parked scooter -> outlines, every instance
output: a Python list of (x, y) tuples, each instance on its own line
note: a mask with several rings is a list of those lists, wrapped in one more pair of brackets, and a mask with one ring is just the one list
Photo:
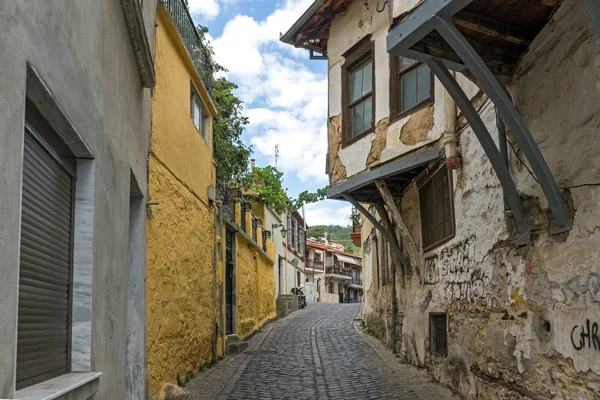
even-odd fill
[(291, 289), (291, 293), (298, 296), (298, 308), (301, 309), (305, 307), (306, 307), (307, 303), (306, 302), (306, 297), (304, 293), (302, 285)]

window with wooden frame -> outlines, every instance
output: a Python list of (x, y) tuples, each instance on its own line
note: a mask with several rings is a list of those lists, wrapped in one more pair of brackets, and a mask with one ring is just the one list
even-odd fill
[(343, 120), (342, 145), (344, 146), (352, 143), (367, 134), (373, 131), (374, 127), (375, 99), (374, 68), (374, 47), (369, 35), (355, 45), (344, 54), (345, 61), (342, 67), (342, 92)]
[(424, 178), (420, 183), (419, 196), (420, 202), (421, 224), (422, 242), (424, 251), (427, 251), (439, 245), (453, 237), (455, 233), (455, 226), (453, 205), (452, 172), (443, 164), (440, 168)]
[(430, 313), (429, 317), (430, 333), (430, 350), (432, 355), (434, 355), (446, 357), (448, 352), (447, 317), (447, 313)]
[(400, 117), (410, 112), (414, 111), (432, 103), (434, 99), (433, 74), (427, 65), (408, 58), (394, 56), (390, 58), (390, 118)]
[(209, 136), (209, 120), (207, 112), (205, 110), (200, 97), (192, 84), (191, 86), (190, 116), (192, 120), (194, 125), (208, 145), (210, 139)]

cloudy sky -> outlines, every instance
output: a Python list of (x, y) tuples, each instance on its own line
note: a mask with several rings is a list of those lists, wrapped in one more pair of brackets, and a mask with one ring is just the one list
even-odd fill
[[(208, 27), (217, 62), (228, 69), (228, 78), (239, 86), (238, 95), (245, 103), (245, 115), (249, 117), (250, 124), (244, 135), (245, 142), (253, 147), (258, 166), (274, 165), (275, 146), (279, 145), (278, 168), (285, 173), (285, 185), (293, 197), (305, 189), (313, 191), (329, 183), (325, 173), (327, 100), (327, 72), (326, 61), (309, 60), (308, 52), (279, 42), (280, 34), (285, 33), (310, 5), (314, 0), (189, 0), (191, 14), (196, 22)], [(350, 207), (348, 203), (336, 201), (325, 201), (306, 206), (306, 220), (309, 225), (330, 224), (349, 225)]]

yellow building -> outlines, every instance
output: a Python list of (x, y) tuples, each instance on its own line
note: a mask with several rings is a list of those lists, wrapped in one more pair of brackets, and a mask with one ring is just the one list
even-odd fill
[(272, 233), (263, 225), (265, 209), (264, 203), (256, 203), (252, 206), (245, 202), (238, 191), (229, 191), (221, 187), (219, 191), (223, 206), (225, 241), (225, 280), (224, 284), (225, 294), (225, 332), (228, 342), (238, 339), (244, 340), (253, 334), (268, 321), (275, 318), (275, 288), (274, 267), (275, 249), (274, 244), (270, 237)]
[(214, 224), (219, 211), (214, 201), (215, 175), (212, 145), (212, 121), (216, 114), (215, 108), (199, 75), (200, 65), (192, 60), (190, 54), (199, 54), (197, 32), (181, 0), (170, 0), (159, 5), (156, 26), (155, 55), (156, 84), (152, 100), (152, 140), (149, 161), (149, 188), (151, 204), (147, 227), (147, 352), (150, 396), (159, 392), (162, 383), (176, 383), (177, 377), (197, 372), (200, 367), (222, 355), (222, 344), (218, 339), (217, 327), (222, 319), (220, 281), (222, 277), (218, 241)]

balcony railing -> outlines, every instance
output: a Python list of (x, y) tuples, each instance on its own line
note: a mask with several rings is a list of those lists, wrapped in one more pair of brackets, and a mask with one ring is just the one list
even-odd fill
[(198, 75), (203, 82), (210, 96), (212, 96), (213, 78), (213, 71), (209, 68), (208, 63), (207, 49), (205, 49), (202, 43), (201, 38), (198, 32), (184, 0), (160, 0), (171, 17), (183, 41)]
[(217, 180), (217, 199), (221, 201), (223, 206), (223, 212), (224, 218), (231, 222), (235, 222), (235, 199), (233, 195), (229, 189), (221, 182)]
[(351, 280), (351, 284), (358, 285), (362, 286), (362, 279), (360, 278), (354, 278)]
[(330, 267), (326, 267), (326, 271), (325, 269), (326, 274), (335, 274), (339, 275), (352, 276), (352, 274), (351, 270), (345, 269), (337, 266), (334, 266)]
[(308, 259), (306, 262), (306, 267), (309, 268), (320, 270), (324, 270), (324, 265), (323, 261), (317, 260)]

